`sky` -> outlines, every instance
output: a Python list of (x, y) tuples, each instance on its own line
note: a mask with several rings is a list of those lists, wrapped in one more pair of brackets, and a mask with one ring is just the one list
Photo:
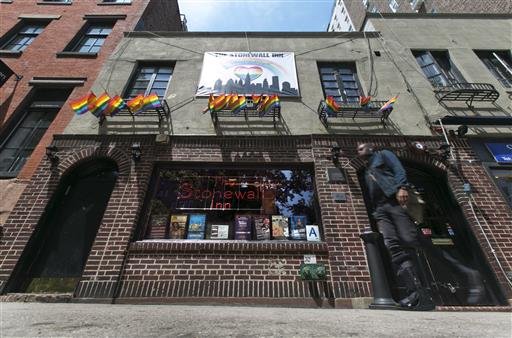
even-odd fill
[(178, 0), (181, 14), (185, 14), (189, 31), (316, 31), (326, 31), (330, 18), (333, 5), (335, 0)]

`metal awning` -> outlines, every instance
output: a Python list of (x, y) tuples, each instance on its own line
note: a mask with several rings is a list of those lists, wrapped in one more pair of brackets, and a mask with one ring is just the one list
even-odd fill
[[(512, 116), (504, 116), (500, 117), (492, 116), (446, 116), (440, 119), (443, 125), (461, 125), (492, 126), (512, 126)], [(432, 123), (439, 126), (441, 124), (438, 119)]]
[(492, 84), (484, 83), (454, 83), (447, 86), (435, 87), (435, 95), (439, 102), (448, 101), (461, 101), (466, 102), (470, 107), (473, 102), (495, 102), (499, 97), (499, 93)]

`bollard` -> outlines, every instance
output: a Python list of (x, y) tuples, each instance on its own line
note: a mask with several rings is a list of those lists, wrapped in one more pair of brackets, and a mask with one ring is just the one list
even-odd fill
[(369, 306), (370, 309), (396, 309), (397, 305), (392, 297), (387, 277), (379, 248), (379, 241), (382, 241), (382, 236), (379, 232), (374, 232), (370, 229), (365, 229), (364, 233), (360, 234), (360, 236), (364, 242), (368, 263), (372, 285), (374, 300)]

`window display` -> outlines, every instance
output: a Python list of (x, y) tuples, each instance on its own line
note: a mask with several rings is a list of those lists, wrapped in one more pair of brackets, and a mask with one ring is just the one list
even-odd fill
[(306, 240), (306, 225), (318, 224), (317, 210), (313, 186), (313, 177), (312, 170), (304, 168), (246, 169), (222, 168), (206, 169), (158, 168), (155, 173), (143, 223), (143, 239), (187, 239), (200, 240), (204, 239), (227, 240)]

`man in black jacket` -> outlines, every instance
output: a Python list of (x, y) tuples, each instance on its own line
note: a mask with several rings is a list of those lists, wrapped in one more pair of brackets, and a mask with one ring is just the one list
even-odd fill
[(407, 203), (409, 186), (405, 170), (396, 155), (388, 150), (374, 151), (373, 145), (369, 143), (364, 143), (357, 146), (358, 155), (368, 161), (365, 172), (365, 181), (373, 208), (372, 214), (383, 237), (385, 245), (390, 254), (393, 265), (396, 269), (397, 278), (405, 283), (409, 295), (399, 302), (401, 307), (413, 310), (433, 310), (435, 306), (428, 290), (421, 283), (416, 262), (416, 251), (420, 246), (420, 239), (415, 225), (403, 207)]

